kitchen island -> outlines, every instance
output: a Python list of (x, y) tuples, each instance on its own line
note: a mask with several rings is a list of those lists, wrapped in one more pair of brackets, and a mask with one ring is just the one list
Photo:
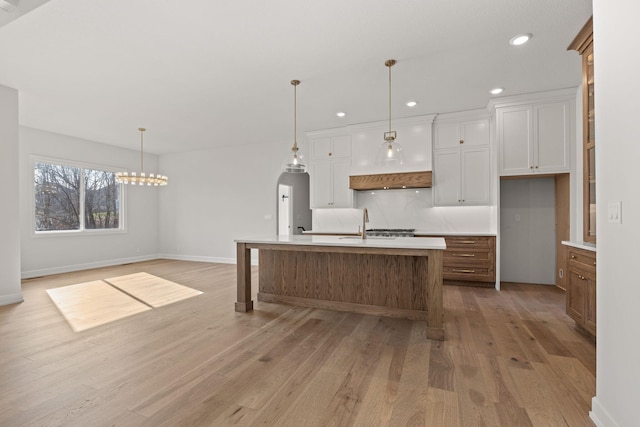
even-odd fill
[(245, 313), (254, 309), (251, 297), (251, 249), (257, 249), (259, 254), (259, 279), (258, 300), (310, 307), (427, 321), (426, 338), (444, 340), (442, 286), (442, 255), (446, 247), (444, 238), (398, 238), (372, 237), (365, 239), (353, 236), (326, 236), (284, 235), (241, 239), (236, 240), (237, 248), (237, 300), (234, 310)]

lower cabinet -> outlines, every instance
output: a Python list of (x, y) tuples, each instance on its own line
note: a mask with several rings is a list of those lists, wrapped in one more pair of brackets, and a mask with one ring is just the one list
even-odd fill
[(571, 247), (567, 247), (568, 271), (568, 279), (566, 291), (566, 312), (575, 322), (577, 327), (585, 331), (592, 336), (596, 337), (596, 256), (595, 252), (580, 249)]
[(443, 256), (443, 278), (446, 284), (455, 284), (481, 286), (490, 287), (494, 286), (496, 278), (496, 236), (448, 236), (430, 235), (425, 237), (444, 237), (447, 247)]

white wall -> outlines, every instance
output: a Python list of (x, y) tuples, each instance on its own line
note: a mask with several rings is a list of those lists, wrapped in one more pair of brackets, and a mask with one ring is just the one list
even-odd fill
[(0, 86), (0, 178), (2, 182), (0, 186), (0, 199), (1, 203), (0, 218), (0, 306), (23, 301), (21, 290), (20, 277), (20, 237), (19, 230), (20, 220), (19, 197), (18, 153), (19, 147), (18, 106), (18, 91), (4, 86)]
[[(638, 310), (640, 306), (640, 286), (637, 278), (640, 232), (640, 169), (638, 165), (640, 157), (640, 145), (637, 138), (640, 109), (640, 80), (638, 76), (640, 61), (634, 53), (637, 48), (637, 20), (640, 15), (640, 3), (636, 0), (594, 0), (594, 34), (596, 137), (597, 245), (597, 370), (596, 395), (592, 403), (592, 417), (599, 426), (640, 426), (640, 350)], [(611, 201), (622, 201), (622, 224), (607, 224), (607, 204)]]
[[(291, 145), (288, 141), (280, 143), (264, 143), (248, 146), (230, 146), (222, 148), (165, 155), (160, 158), (162, 172), (170, 177), (170, 184), (160, 193), (160, 209), (162, 213), (160, 223), (160, 253), (167, 258), (235, 263), (236, 251), (234, 239), (255, 235), (272, 235), (276, 233), (277, 182)], [(305, 143), (298, 142), (305, 156), (308, 152)]]
[(501, 280), (508, 282), (543, 284), (554, 285), (555, 281), (556, 250), (555, 229), (555, 178), (532, 178), (530, 179), (514, 179), (501, 181), (500, 207), (501, 275)]
[[(125, 186), (124, 193), (126, 232), (95, 235), (34, 235), (33, 230), (33, 156), (43, 156), (135, 171), (139, 169), (140, 152), (135, 150), (129, 150), (72, 137), (29, 128), (20, 127), (20, 211), (21, 225), (20, 229), (22, 260), (22, 277), (31, 277), (147, 259), (155, 258), (158, 251), (158, 194), (166, 188), (131, 186)], [(157, 156), (145, 154), (145, 168), (148, 172), (157, 171), (158, 161)]]

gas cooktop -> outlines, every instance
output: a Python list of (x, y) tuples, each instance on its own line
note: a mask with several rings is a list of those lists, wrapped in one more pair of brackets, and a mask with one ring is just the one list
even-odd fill
[(402, 229), (398, 228), (390, 229), (379, 229), (375, 228), (373, 229), (367, 229), (366, 232), (369, 235), (374, 236), (397, 237), (413, 237), (414, 235), (415, 229)]

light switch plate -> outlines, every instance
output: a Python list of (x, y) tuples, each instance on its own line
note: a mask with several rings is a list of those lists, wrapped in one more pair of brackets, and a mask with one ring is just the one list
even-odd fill
[(621, 224), (621, 201), (608, 202), (607, 221), (608, 223)]

